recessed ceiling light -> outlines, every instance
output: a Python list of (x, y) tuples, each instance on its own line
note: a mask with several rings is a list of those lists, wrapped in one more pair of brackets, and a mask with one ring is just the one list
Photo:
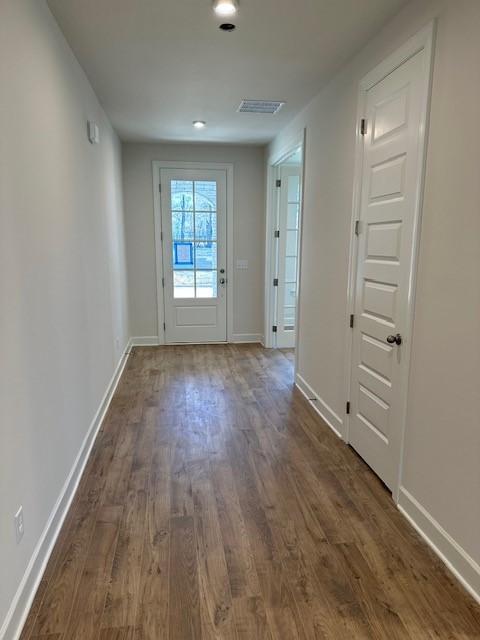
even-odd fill
[(222, 16), (231, 16), (236, 14), (238, 10), (238, 4), (237, 0), (214, 0), (213, 5), (214, 10), (217, 15)]
[(206, 122), (204, 121), (196, 120), (198, 121), (193, 121), (193, 126), (197, 129), (202, 129), (206, 127)]

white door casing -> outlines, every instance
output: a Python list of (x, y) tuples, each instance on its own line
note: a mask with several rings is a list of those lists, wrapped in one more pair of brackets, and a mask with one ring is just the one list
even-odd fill
[(282, 165), (279, 170), (280, 178), (280, 193), (278, 215), (278, 223), (279, 237), (277, 241), (277, 272), (278, 285), (276, 289), (276, 314), (275, 323), (277, 327), (276, 338), (276, 346), (280, 348), (294, 348), (296, 340), (296, 330), (297, 320), (296, 316), (299, 251), (299, 227), (301, 204), (301, 167), (297, 165)]
[[(265, 271), (264, 290), (264, 346), (269, 349), (277, 346), (276, 335), (271, 329), (276, 323), (276, 302), (277, 294), (276, 289), (273, 285), (273, 280), (277, 275), (277, 243), (274, 232), (278, 229), (278, 218), (280, 194), (275, 181), (280, 178), (280, 166), (286, 164), (290, 158), (300, 150), (301, 162), (301, 196), (303, 196), (303, 178), (305, 171), (305, 159), (306, 129), (302, 129), (291, 136), (284, 147), (270, 155), (267, 160), (266, 195)], [(299, 308), (301, 277), (301, 262), (299, 258), (297, 285), (296, 314), (297, 324), (295, 339), (298, 341)], [(301, 203), (299, 237), (299, 247), (301, 247), (303, 201)], [(295, 373), (297, 369), (298, 349), (295, 355)]]
[(349, 441), (389, 488), (397, 491), (401, 456), (402, 441), (406, 417), (408, 372), (413, 311), (413, 293), (421, 202), (430, 75), (432, 28), (429, 39), (423, 34), (424, 44), (389, 70), (387, 61), (365, 79), (362, 88), (366, 130), (362, 142), (358, 223), (358, 241), (356, 257), (356, 279), (354, 285), (354, 320), (351, 368)]
[[(165, 343), (194, 343), (225, 342), (227, 338), (227, 213), (226, 174), (225, 170), (193, 169), (172, 169), (160, 169), (161, 195), (161, 222), (165, 335)], [(182, 217), (182, 235), (174, 231), (175, 226), (171, 221)], [(208, 223), (208, 232), (202, 223)]]

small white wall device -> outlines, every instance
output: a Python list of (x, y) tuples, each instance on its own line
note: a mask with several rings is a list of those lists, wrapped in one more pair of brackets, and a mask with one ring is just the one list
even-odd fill
[(88, 124), (88, 138), (91, 144), (99, 144), (100, 140), (99, 132), (99, 128), (96, 123), (92, 121), (88, 121), (87, 126)]

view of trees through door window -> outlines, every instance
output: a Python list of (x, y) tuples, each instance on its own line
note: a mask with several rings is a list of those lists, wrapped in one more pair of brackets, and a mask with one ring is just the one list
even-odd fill
[(175, 298), (217, 298), (217, 185), (215, 181), (195, 181), (171, 180), (172, 249), (172, 260)]

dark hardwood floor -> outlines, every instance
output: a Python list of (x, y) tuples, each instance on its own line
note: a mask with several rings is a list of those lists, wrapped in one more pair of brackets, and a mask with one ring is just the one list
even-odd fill
[(396, 509), (387, 491), (361, 460), (331, 432), (292, 385), (293, 354), (250, 346), (216, 346), (137, 348), (132, 353), (41, 584), (21, 640), (155, 640), (226, 639), (249, 640), (344, 639), (435, 640), (480, 638), (480, 609), (460, 587)]

